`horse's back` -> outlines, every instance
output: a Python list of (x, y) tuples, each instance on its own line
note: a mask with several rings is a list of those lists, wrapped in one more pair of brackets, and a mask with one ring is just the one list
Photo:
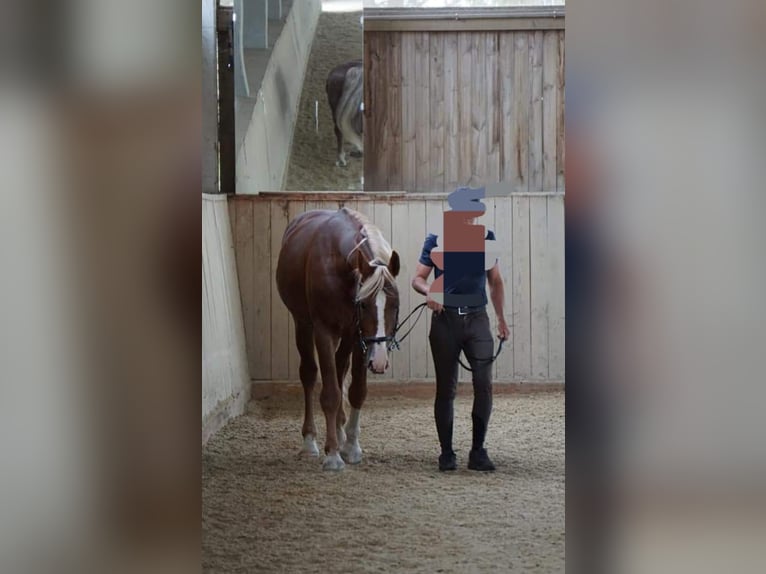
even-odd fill
[(314, 253), (320, 246), (319, 235), (328, 233), (328, 222), (340, 212), (336, 210), (313, 210), (301, 214), (289, 222), (283, 237), (276, 272), (276, 278), (278, 291), (283, 301), (292, 313), (301, 312), (305, 306), (306, 288), (306, 271), (311, 259), (322, 258), (322, 253)]
[(289, 222), (283, 235), (282, 244), (283, 249), (288, 242), (298, 238), (316, 233), (320, 227), (338, 212), (335, 210), (310, 210), (299, 215)]

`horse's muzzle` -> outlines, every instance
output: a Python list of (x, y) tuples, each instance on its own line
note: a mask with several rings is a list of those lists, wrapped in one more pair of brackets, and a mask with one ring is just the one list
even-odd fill
[(377, 374), (384, 374), (388, 368), (389, 364), (388, 360), (386, 360), (385, 365), (382, 369), (378, 368), (376, 368), (373, 362), (374, 361), (369, 361), (368, 366), (368, 368), (372, 373)]
[(383, 374), (389, 366), (387, 347), (386, 343), (382, 342), (372, 344), (368, 362), (368, 369), (375, 374)]

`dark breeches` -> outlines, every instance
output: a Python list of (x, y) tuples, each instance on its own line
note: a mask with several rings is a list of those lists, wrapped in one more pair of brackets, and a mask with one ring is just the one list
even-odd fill
[(462, 316), (450, 310), (446, 310), (440, 314), (433, 314), (429, 338), (436, 371), (436, 395), (434, 412), (440, 444), (444, 453), (452, 450), (452, 442), (454, 401), (458, 382), (458, 361), (461, 350), (465, 355), (472, 369), (474, 399), (472, 412), (473, 430), (473, 448), (479, 448), (483, 446), (492, 408), (492, 363), (487, 360), (493, 356), (494, 346), (488, 316), (485, 310)]

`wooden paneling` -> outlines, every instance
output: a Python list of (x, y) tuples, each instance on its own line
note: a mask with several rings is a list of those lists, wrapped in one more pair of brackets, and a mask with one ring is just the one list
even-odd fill
[(564, 30), (535, 28), (506, 30), (501, 27), (491, 30), (451, 31), (365, 31), (365, 60), (368, 64), (365, 116), (365, 191), (448, 192), (462, 185), (478, 186), (501, 181), (509, 182), (517, 192), (563, 190), (564, 70)]
[[(401, 258), (402, 266), (397, 282), (400, 294), (401, 318), (425, 299), (412, 290), (410, 284), (426, 233), (440, 229), (442, 215), (447, 206), (445, 194), (302, 193), (230, 197), (235, 250), (251, 378), (258, 380), (297, 380), (297, 359), (291, 318), (278, 295), (274, 278), (282, 235), (289, 219), (307, 209), (337, 209), (341, 204), (353, 207), (368, 215), (381, 229)], [(507, 248), (500, 253), (501, 272), (505, 280), (505, 315), (512, 333), (494, 367), (495, 380), (499, 382), (562, 381), (564, 377), (564, 212), (563, 195), (559, 193), (523, 193), (504, 198), (486, 199), (487, 212), (480, 222), (494, 230), (499, 243)], [(393, 353), (391, 369), (386, 375), (369, 379), (405, 381), (433, 379), (434, 371), (428, 340), (431, 313), (427, 310), (400, 350)], [(494, 312), (490, 305), (489, 310), (493, 335), (497, 331)], [(470, 373), (460, 369), (460, 381), (470, 381)]]

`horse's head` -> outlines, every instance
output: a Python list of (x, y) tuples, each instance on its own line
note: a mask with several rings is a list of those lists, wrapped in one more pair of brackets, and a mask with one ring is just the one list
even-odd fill
[(358, 328), (362, 349), (366, 352), (365, 361), (369, 369), (376, 374), (383, 374), (389, 366), (388, 352), (393, 344), (399, 311), (399, 295), (395, 280), (400, 270), (399, 254), (393, 251), (388, 263), (376, 260), (365, 264), (361, 270), (361, 284), (357, 300)]

